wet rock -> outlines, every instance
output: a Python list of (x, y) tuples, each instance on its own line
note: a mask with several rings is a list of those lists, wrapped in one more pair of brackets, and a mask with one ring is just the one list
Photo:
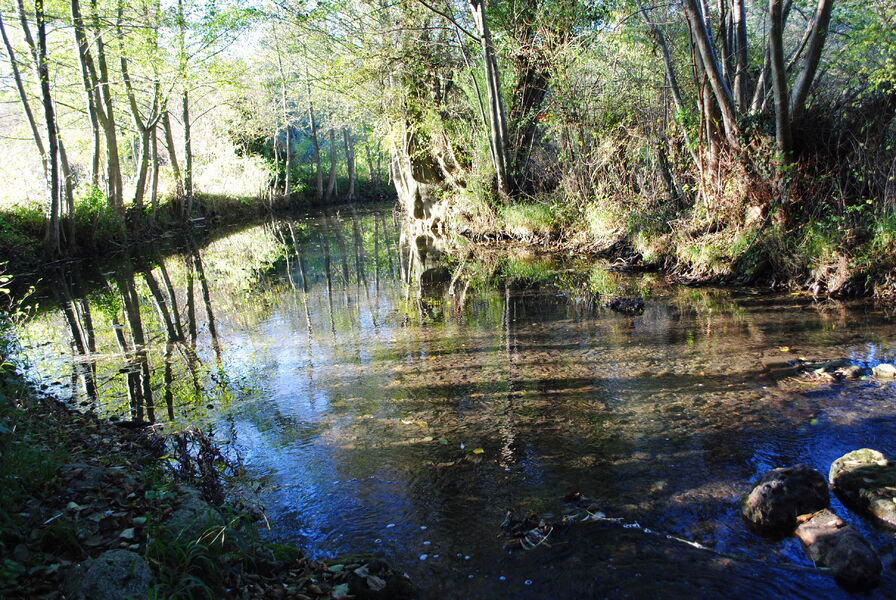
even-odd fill
[(819, 364), (805, 366), (805, 374), (818, 380), (825, 381), (838, 381), (846, 379), (857, 379), (867, 374), (867, 370), (860, 366), (853, 363), (846, 359), (838, 359)]
[(126, 550), (111, 550), (103, 553), (95, 560), (86, 573), (80, 589), (81, 598), (85, 600), (123, 600), (131, 598), (147, 598), (152, 582), (152, 573), (146, 562), (136, 553)]
[(790, 467), (774, 469), (762, 475), (743, 502), (742, 512), (746, 519), (758, 529), (769, 533), (790, 532), (796, 525), (796, 519), (799, 515), (815, 512), (827, 507), (829, 503), (829, 495), (826, 481), (820, 473), (802, 464)]
[(614, 311), (629, 315), (641, 315), (644, 311), (644, 304), (643, 300), (636, 298), (612, 298), (606, 302), (606, 306)]
[(852, 525), (846, 523), (830, 510), (825, 509), (811, 515), (803, 515), (804, 521), (796, 528), (796, 535), (802, 542), (808, 556), (817, 566), (830, 568), (837, 582), (851, 590), (866, 590), (874, 587), (879, 583), (882, 567), (879, 557), (870, 545)]
[(829, 475), (830, 482), (835, 492), (847, 507), (871, 518), (884, 527), (896, 530), (896, 465), (890, 461), (881, 453), (872, 449), (865, 448), (848, 453), (832, 463)]
[(896, 379), (896, 366), (888, 363), (881, 363), (872, 369), (873, 376), (878, 379), (882, 379), (889, 380)]
[(365, 562), (350, 572), (349, 579), (349, 587), (352, 596), (361, 600), (405, 600), (416, 596), (416, 591), (413, 585), (407, 577), (392, 570), (386, 563), (379, 559), (373, 558)]

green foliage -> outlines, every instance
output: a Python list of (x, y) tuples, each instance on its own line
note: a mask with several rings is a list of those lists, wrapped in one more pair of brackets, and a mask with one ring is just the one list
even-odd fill
[(18, 205), (0, 214), (0, 256), (15, 263), (31, 264), (41, 255), (41, 241), (45, 226), (45, 218), (41, 210), (34, 205), (26, 206)]
[(87, 186), (80, 198), (75, 201), (75, 224), (80, 233), (86, 234), (88, 238), (104, 245), (122, 240), (125, 234), (125, 224), (123, 219), (110, 205), (108, 199), (100, 189), (93, 185)]

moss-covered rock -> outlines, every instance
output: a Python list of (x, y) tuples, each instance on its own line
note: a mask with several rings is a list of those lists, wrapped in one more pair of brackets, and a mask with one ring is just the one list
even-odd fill
[(886, 528), (896, 530), (896, 465), (887, 459), (881, 452), (872, 449), (864, 448), (846, 454), (832, 463), (829, 475), (830, 482), (835, 492), (847, 507), (869, 517)]

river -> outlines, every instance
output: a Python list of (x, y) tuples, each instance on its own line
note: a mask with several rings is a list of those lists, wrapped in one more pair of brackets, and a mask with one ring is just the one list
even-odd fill
[[(615, 274), (605, 263), (514, 248), (502, 251), (466, 247), (442, 255), (438, 239), (407, 239), (391, 206), (347, 207), (152, 245), (94, 270), (82, 264), (59, 268), (38, 284), (39, 304), (17, 332), (32, 373), (49, 391), (106, 417), (200, 425), (257, 481), (273, 539), (298, 544), (320, 559), (361, 552), (377, 552), (412, 578), (426, 598), (724, 597), (847, 598), (828, 575), (815, 571), (796, 539), (766, 540), (746, 530), (737, 503), (758, 473), (802, 461), (826, 474), (832, 460), (861, 446), (896, 454), (896, 386), (869, 379), (824, 384), (797, 377), (797, 366), (845, 357), (866, 368), (896, 357), (896, 323), (870, 302), (815, 302), (811, 297), (747, 289), (693, 288), (671, 283), (662, 274)], [(609, 519), (559, 526), (531, 548), (508, 552), (501, 524), (508, 512), (552, 520), (583, 510), (563, 502), (574, 491), (583, 494)], [(884, 580), (871, 599), (896, 589), (893, 537), (879, 532), (833, 500), (836, 511), (858, 526), (887, 561)], [(643, 315), (625, 316), (602, 307), (607, 296), (637, 296), (646, 302)]]

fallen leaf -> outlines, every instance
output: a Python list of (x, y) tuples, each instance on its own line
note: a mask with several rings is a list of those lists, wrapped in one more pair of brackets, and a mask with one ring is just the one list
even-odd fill
[(483, 448), (476, 448), (472, 451), (473, 453), (474, 454), (482, 454), (485, 452)]

